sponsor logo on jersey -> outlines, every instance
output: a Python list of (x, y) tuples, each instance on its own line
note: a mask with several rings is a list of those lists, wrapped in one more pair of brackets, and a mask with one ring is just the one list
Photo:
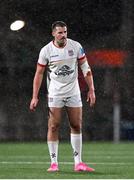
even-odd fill
[(51, 56), (49, 57), (51, 58), (58, 57), (60, 55), (53, 55)]
[(63, 66), (56, 72), (54, 73), (59, 76), (64, 76), (72, 74), (74, 71), (75, 70), (71, 70), (71, 68), (69, 66), (65, 65)]
[(74, 54), (73, 50), (68, 50), (68, 54), (69, 56), (73, 56)]

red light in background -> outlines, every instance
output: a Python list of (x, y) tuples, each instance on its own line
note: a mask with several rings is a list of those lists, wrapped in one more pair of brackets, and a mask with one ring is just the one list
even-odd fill
[[(128, 52), (119, 50), (97, 50), (95, 51), (94, 51), (87, 53), (86, 54), (89, 64), (92, 68), (92, 66), (101, 67), (99, 68), (104, 67), (110, 67), (112, 68), (119, 67), (123, 66), (128, 54)], [(86, 90), (87, 86), (86, 82), (85, 81), (82, 73), (80, 69), (79, 70), (79, 78), (78, 76), (81, 91), (82, 91)]]
[(118, 67), (123, 66), (124, 63), (128, 53), (126, 51), (116, 50), (96, 50), (98, 51), (93, 51), (86, 54), (87, 56), (88, 61), (91, 66), (93, 65), (94, 66), (103, 66), (114, 67)]

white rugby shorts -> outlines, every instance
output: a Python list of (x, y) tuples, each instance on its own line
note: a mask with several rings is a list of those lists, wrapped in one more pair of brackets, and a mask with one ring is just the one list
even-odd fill
[(71, 107), (82, 107), (82, 104), (81, 95), (73, 95), (75, 96), (67, 97), (48, 97), (48, 107), (62, 107), (66, 106)]

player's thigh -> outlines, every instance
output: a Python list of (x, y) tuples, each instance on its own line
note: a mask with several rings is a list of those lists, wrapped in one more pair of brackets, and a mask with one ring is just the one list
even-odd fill
[(75, 125), (81, 124), (82, 122), (82, 107), (66, 107), (67, 112), (70, 124), (70, 125), (74, 126)]
[(49, 116), (48, 123), (52, 123), (52, 124), (56, 123), (60, 123), (61, 122), (62, 112), (62, 108), (53, 107), (49, 107)]

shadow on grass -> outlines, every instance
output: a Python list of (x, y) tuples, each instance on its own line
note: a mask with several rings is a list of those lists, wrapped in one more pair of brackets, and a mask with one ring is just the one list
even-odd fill
[(112, 173), (111, 171), (110, 173), (106, 172), (101, 172), (97, 171), (93, 172), (82, 172), (84, 171), (79, 172), (75, 172), (71, 171), (62, 170), (58, 172), (57, 173), (64, 176), (65, 174), (71, 176), (69, 175), (76, 176), (84, 176), (82, 175), (86, 176), (84, 175), (89, 176), (93, 176), (91, 177), (96, 176), (109, 176), (112, 175), (110, 176), (117, 175), (119, 174), (114, 172)]
[(95, 175), (99, 174), (97, 175), (102, 174), (104, 173), (94, 172), (84, 172), (82, 171), (78, 172), (70, 171), (62, 170), (58, 172), (56, 172), (62, 175), (66, 175), (64, 174), (68, 175), (67, 174), (76, 176), (79, 175), (79, 176), (82, 175)]

